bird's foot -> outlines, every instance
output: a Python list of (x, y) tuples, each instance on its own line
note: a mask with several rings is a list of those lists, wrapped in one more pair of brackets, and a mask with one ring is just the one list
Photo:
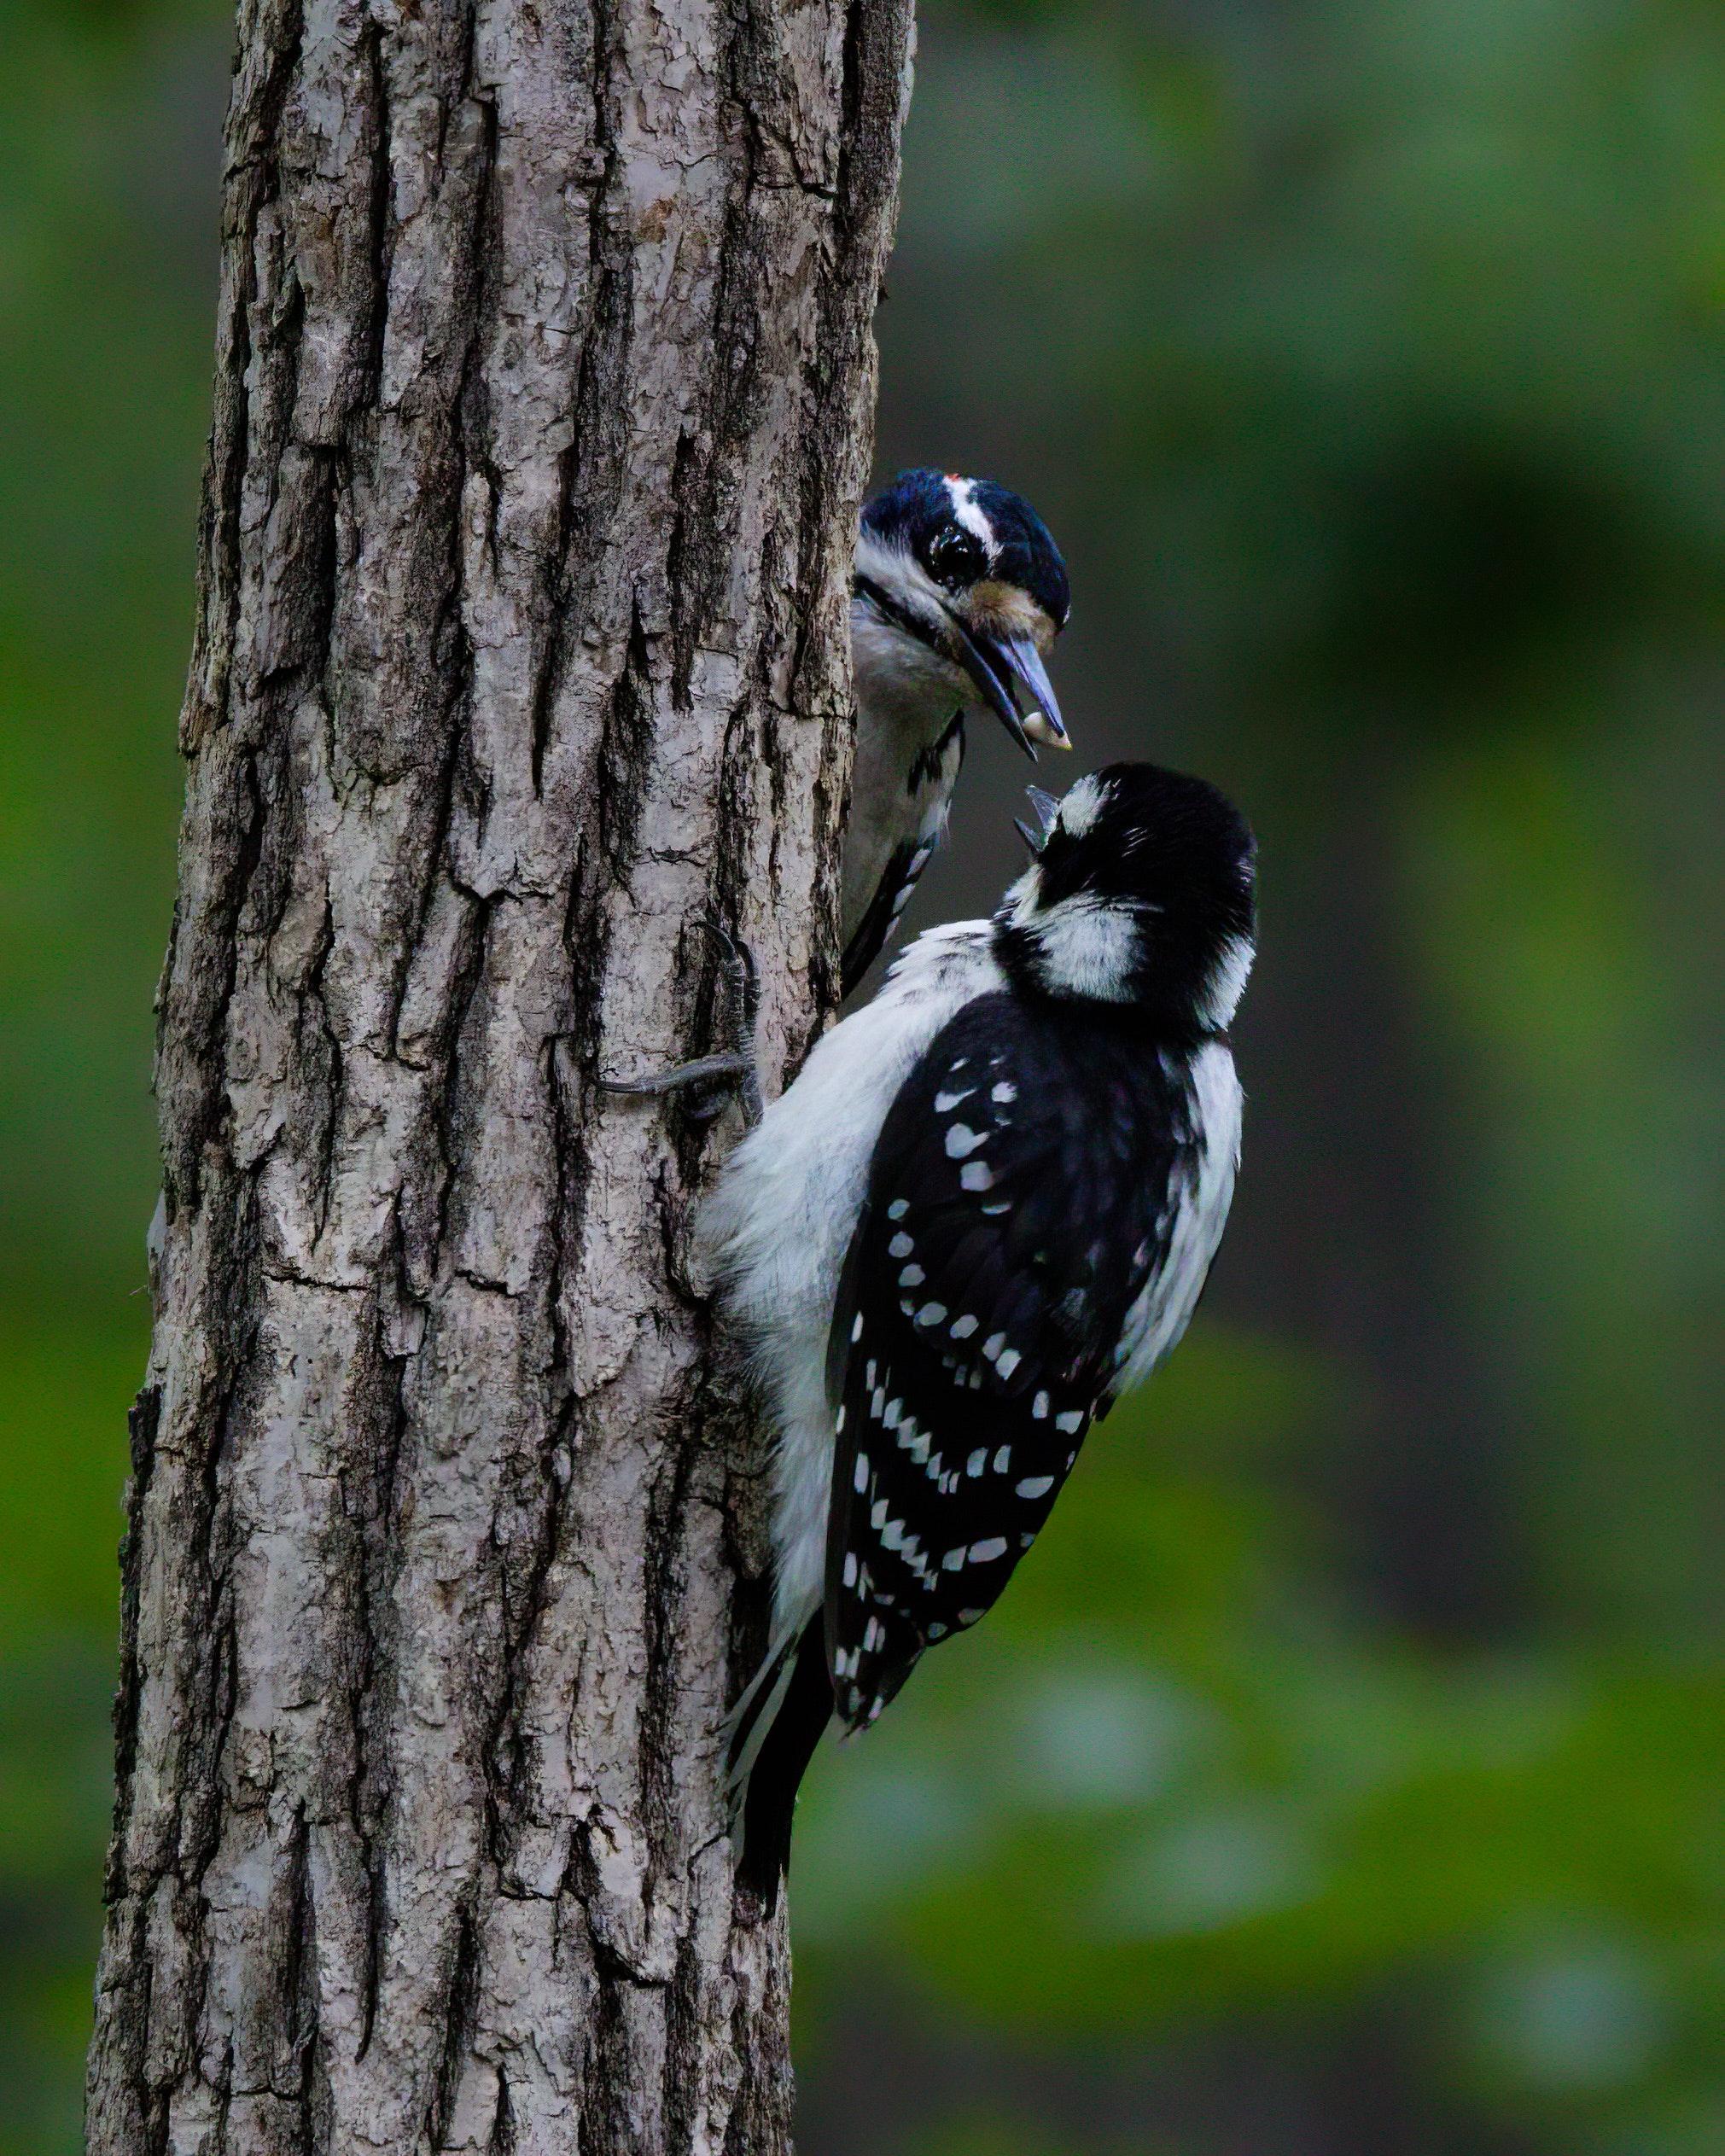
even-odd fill
[(664, 1097), (688, 1089), (699, 1089), (685, 1105), (685, 1111), (693, 1122), (708, 1122), (717, 1116), (733, 1095), (740, 1099), (751, 1128), (761, 1117), (761, 1104), (754, 1056), (745, 1051), (705, 1056), (653, 1075), (630, 1080), (605, 1076), (598, 1081), (603, 1091), (626, 1097)]
[(693, 1121), (705, 1122), (717, 1116), (732, 1098), (737, 1098), (750, 1128), (759, 1123), (765, 1108), (755, 1045), (760, 999), (758, 967), (749, 945), (709, 917), (702, 917), (701, 924), (721, 947), (720, 980), (715, 1006), (715, 1028), (721, 1038), (738, 1044), (661, 1072), (635, 1079), (601, 1076), (602, 1089), (621, 1095), (658, 1098), (692, 1090), (684, 1110)]

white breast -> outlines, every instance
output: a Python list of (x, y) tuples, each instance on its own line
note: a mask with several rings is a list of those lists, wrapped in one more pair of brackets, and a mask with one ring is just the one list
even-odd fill
[(931, 847), (939, 841), (962, 757), (962, 743), (956, 737), (938, 769), (909, 790), (906, 779), (920, 751), (925, 754), (945, 734), (955, 714), (973, 705), (976, 691), (962, 671), (858, 597), (852, 606), (853, 663), (859, 722), (842, 865), (842, 926), (846, 942), (854, 934), (878, 889), (895, 848), (912, 836)]
[(703, 1210), (701, 1226), (727, 1318), (748, 1338), (777, 1436), (775, 1635), (804, 1622), (820, 1601), (834, 1437), (824, 1381), (827, 1343), (841, 1269), (865, 1197), (874, 1149), (890, 1104), (930, 1040), (965, 1003), (1005, 985), (992, 953), (990, 924), (971, 921), (926, 932), (897, 961), (878, 995), (819, 1041), (795, 1081), (732, 1155)]

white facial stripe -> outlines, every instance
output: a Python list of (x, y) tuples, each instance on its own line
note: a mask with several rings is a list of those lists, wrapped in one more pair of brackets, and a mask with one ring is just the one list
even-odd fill
[(1250, 938), (1237, 935), (1228, 938), (1209, 979), (1199, 1014), (1204, 1024), (1218, 1031), (1224, 1029), (1231, 1023), (1248, 980), (1255, 958), (1255, 946)]
[(1141, 952), (1138, 925), (1128, 910), (1087, 896), (1064, 900), (1022, 924), (1028, 927), (1039, 947), (1043, 974), (1051, 986), (1102, 1001), (1126, 1001), (1130, 996), (1132, 975)]
[(1059, 810), (1059, 823), (1066, 835), (1080, 838), (1088, 833), (1106, 802), (1109, 791), (1097, 775), (1090, 775), (1079, 781), (1064, 797)]
[(904, 549), (887, 545), (877, 533), (865, 527), (859, 533), (855, 556), (855, 568), (858, 574), (883, 585), (896, 582), (911, 558)]
[(860, 534), (854, 559), (856, 574), (877, 585), (898, 602), (922, 613), (945, 615), (945, 603), (940, 589), (907, 548), (884, 544), (878, 536), (865, 530)]
[[(935, 650), (944, 651), (951, 635), (951, 615), (945, 596), (915, 557), (905, 548), (885, 545), (876, 536), (865, 531), (860, 537), (855, 555), (855, 573), (877, 586), (905, 615), (925, 626)], [(901, 638), (907, 633), (901, 626), (889, 621), (883, 632), (889, 638)]]
[(974, 498), (974, 482), (967, 479), (959, 479), (948, 476), (946, 484), (956, 520), (983, 545), (992, 562), (999, 551), (993, 528)]

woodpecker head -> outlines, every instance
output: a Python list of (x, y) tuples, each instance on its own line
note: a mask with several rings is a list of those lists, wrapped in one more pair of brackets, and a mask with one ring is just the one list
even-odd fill
[(1231, 1023), (1255, 953), (1255, 840), (1240, 813), (1207, 782), (1148, 765), (1116, 763), (1079, 781), (1060, 801), (1032, 788), (1038, 828), (1019, 825), (1035, 858), (1007, 894), (994, 920), (1002, 959), (1016, 980), (1043, 995), (1138, 1007), (1180, 1030), (1219, 1033)]
[(1044, 659), (1070, 612), (1065, 565), (1046, 526), (1023, 498), (998, 484), (919, 469), (903, 474), (871, 499), (863, 510), (856, 562), (856, 588), (894, 627), (926, 648), (953, 671), (956, 693), (987, 705), (1034, 760), (1036, 743), (1069, 748)]

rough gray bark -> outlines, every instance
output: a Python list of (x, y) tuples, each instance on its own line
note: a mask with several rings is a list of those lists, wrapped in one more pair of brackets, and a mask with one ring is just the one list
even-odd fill
[(713, 987), (703, 912), (739, 923), (762, 959), (769, 1072), (799, 1054), (832, 998), (837, 819), (848, 761), (848, 558), (874, 400), (871, 322), (895, 204), (910, 0), (242, 0), (227, 158), (215, 419), (203, 512), (201, 609), (181, 738), (190, 766), (178, 911), (159, 1007), (165, 1194), (154, 1246), (157, 1332), (133, 1427), (115, 1821), (90, 2081), (94, 2151), (779, 2151), (788, 2144), (784, 1932), (734, 1899), (712, 1738), (748, 1631), (761, 1466), (709, 1374), (708, 1325), (685, 1268), (690, 1209), (723, 1145), (594, 1083), (701, 1047)]

